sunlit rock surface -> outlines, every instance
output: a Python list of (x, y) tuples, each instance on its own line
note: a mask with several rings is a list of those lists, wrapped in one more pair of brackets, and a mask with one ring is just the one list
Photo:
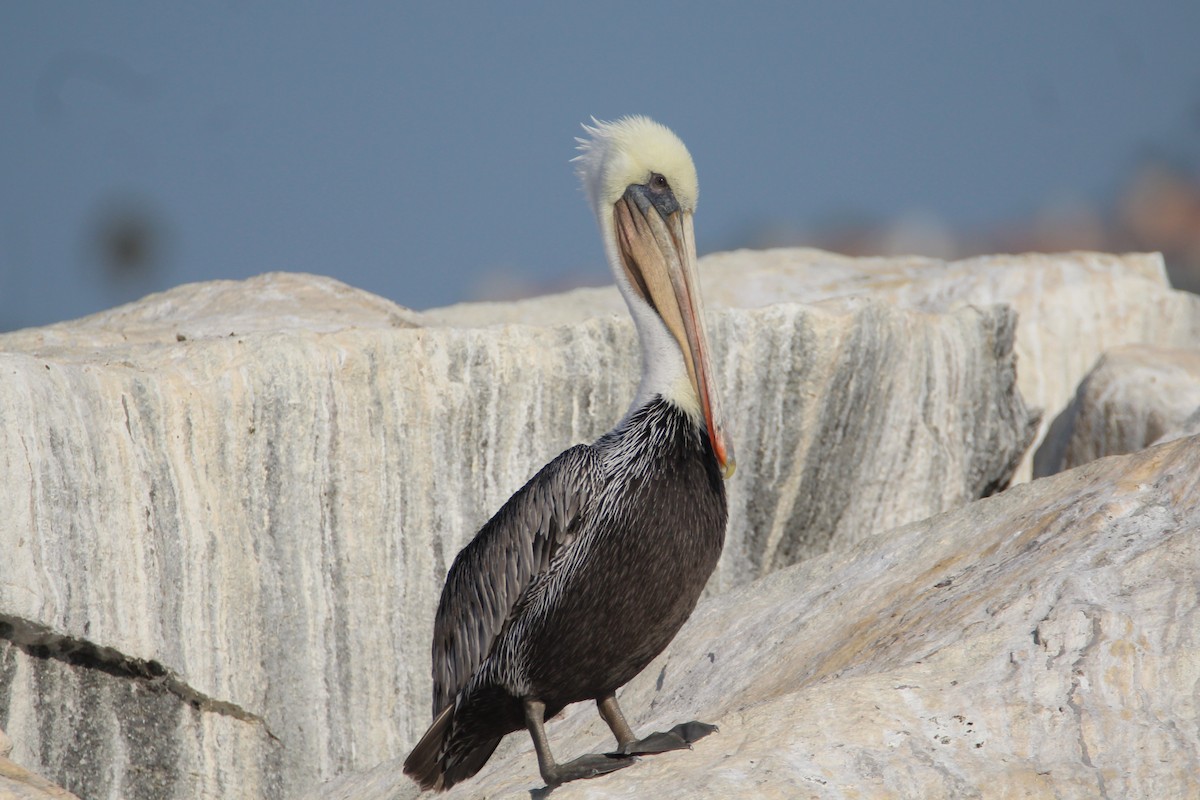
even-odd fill
[(66, 791), (40, 776), (11, 761), (8, 756), (12, 748), (11, 740), (0, 729), (0, 797), (4, 800), (79, 800), (76, 796)]
[[(646, 757), (626, 770), (554, 789), (554, 799), (655, 797), (870, 798), (1179, 798), (1200, 796), (1200, 738), (1196, 688), (1200, 680), (1200, 438), (1189, 438), (1127, 456), (1103, 459), (806, 561), (719, 596), (706, 598), (668, 650), (617, 696), (636, 730), (646, 732), (698, 717), (721, 728), (686, 751)], [(515, 744), (444, 798), (523, 797), (542, 786), (528, 736), (514, 736)], [(399, 759), (360, 775), (345, 776), (308, 796), (336, 800), (416, 797), (416, 786), (403, 780)], [(561, 758), (612, 747), (611, 736), (592, 707), (580, 704), (547, 730)]]
[(1070, 468), (1104, 456), (1134, 452), (1168, 436), (1184, 435), (1189, 431), (1188, 420), (1200, 410), (1200, 349), (1167, 348), (1142, 345), (1126, 345), (1106, 352), (1084, 378), (1070, 404), (1051, 425), (1050, 432), (1034, 457), (1035, 475), (1044, 475)]
[[(0, 587), (0, 725), (14, 738), (13, 759), (84, 797), (295, 796), (338, 774), (368, 769), (403, 754), (428, 723), (428, 648), (433, 610), (449, 560), (511, 493), (558, 451), (604, 433), (624, 412), (638, 380), (637, 348), (631, 322), (621, 313), (580, 312), (574, 295), (539, 302), (567, 311), (534, 315), (541, 324), (496, 324), (477, 306), (475, 322), (449, 319), (464, 308), (418, 314), (326, 278), (275, 274), (248, 281), (190, 285), (85, 320), (0, 336), (1, 549), (7, 559)], [(951, 267), (930, 262), (856, 262), (805, 250), (710, 257), (705, 262), (716, 368), (738, 453), (726, 553), (709, 587), (712, 596), (832, 548), (844, 550), (877, 534), (1002, 489), (1022, 459), (1036, 424), (1015, 386), (1026, 381), (1027, 359), (1013, 360), (1028, 322), (987, 301), (958, 297), (947, 283), (908, 298), (904, 286), (932, 281)], [(958, 278), (1017, 286), (1058, 273), (1072, 278), (1072, 315), (1105, 316), (1088, 298), (1110, 298), (1113, 280), (1155, 286), (1161, 328), (1184, 330), (1188, 301), (1159, 282), (1152, 258), (1061, 257), (1014, 258)], [(816, 259), (828, 299), (811, 307), (723, 290), (724, 258), (737, 259), (740, 291), (793, 284), (800, 300)], [(827, 286), (839, 271), (861, 296), (839, 296)]]
[[(1016, 343), (1019, 388), (1028, 405), (1044, 411), (1035, 445), (1040, 443), (1048, 427), (1073, 398), (1079, 382), (1106, 350), (1128, 343), (1191, 348), (1200, 338), (1200, 297), (1171, 289), (1160, 254), (1115, 255), (1096, 253), (997, 255), (953, 261), (916, 257), (884, 258), (852, 258), (813, 249), (790, 248), (764, 251), (738, 251), (712, 254), (701, 260), (707, 298), (712, 305), (750, 308), (781, 302), (802, 302), (826, 308), (852, 308), (862, 303), (881, 300), (896, 306), (938, 314), (969, 305), (1009, 304), (1019, 313)], [(469, 325), (490, 322), (561, 322), (587, 315), (615, 313), (623, 303), (614, 288), (578, 290), (564, 294), (504, 304), (463, 304), (429, 312), (425, 318), (447, 324)], [(1033, 448), (1018, 467), (1015, 480), (1030, 479)]]

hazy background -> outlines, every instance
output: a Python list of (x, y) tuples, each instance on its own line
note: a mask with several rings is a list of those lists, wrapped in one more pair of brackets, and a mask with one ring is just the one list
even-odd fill
[(1200, 2), (807, 3), (246, 3), (168, 4), (159, 1), (112, 3), (8, 2), (0, 10), (0, 331), (76, 317), (186, 282), (287, 270), (326, 274), (415, 308), (486, 297), (506, 297), (609, 281), (594, 224), (569, 165), (579, 121), (645, 112), (682, 135), (697, 161), (703, 191), (696, 230), (700, 251), (806, 243), (853, 253), (921, 252), (950, 257), (982, 251), (1073, 248), (1165, 250), (1178, 286), (1200, 284), (1200, 80)]

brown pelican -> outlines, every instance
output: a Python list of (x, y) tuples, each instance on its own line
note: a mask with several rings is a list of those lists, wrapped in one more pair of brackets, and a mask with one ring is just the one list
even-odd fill
[[(723, 484), (735, 467), (713, 381), (696, 272), (693, 215), (699, 193), (696, 172), (687, 149), (673, 132), (643, 116), (584, 126), (591, 139), (579, 140), (578, 173), (600, 224), (607, 257), (640, 335), (643, 371), (637, 395), (624, 419), (592, 445), (574, 446), (549, 463), (512, 497), (457, 556), (447, 576), (435, 620), (432, 658), (433, 722), (405, 762), (404, 770), (425, 788), (445, 789), (477, 773), (506, 734), (525, 727), (532, 737), (542, 778), (550, 786), (623, 768), (639, 755), (684, 748), (715, 728), (693, 721), (638, 739), (623, 716), (614, 694), (662, 651), (690, 615), (721, 553), (728, 512)], [(613, 754), (588, 754), (560, 765), (551, 752), (543, 724), (569, 704), (593, 699), (619, 745)]]

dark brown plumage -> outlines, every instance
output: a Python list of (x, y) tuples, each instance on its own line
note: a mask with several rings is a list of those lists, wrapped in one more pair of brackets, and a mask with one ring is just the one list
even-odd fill
[(521, 697), (533, 695), (545, 703), (547, 719), (570, 703), (601, 698), (629, 681), (666, 646), (689, 616), (721, 553), (727, 513), (724, 485), (705, 430), (669, 401), (658, 397), (591, 446), (577, 446), (560, 455), (518, 491), (459, 554), (448, 575), (434, 626), (434, 723), (404, 765), (407, 772), (426, 788), (447, 788), (479, 771), (504, 735), (525, 727)]

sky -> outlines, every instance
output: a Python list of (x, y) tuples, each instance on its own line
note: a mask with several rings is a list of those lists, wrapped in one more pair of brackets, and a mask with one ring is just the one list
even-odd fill
[(41, 2), (4, 4), (0, 25), (0, 331), (78, 317), (187, 282), (243, 278), (278, 269), (328, 275), (412, 308), (610, 282), (596, 228), (570, 164), (581, 122), (640, 112), (669, 125), (689, 144), (702, 186), (695, 228), (700, 253), (742, 246), (774, 228), (804, 233), (833, 220), (927, 214), (964, 229), (1005, 223), (1058, 204), (1108, 204), (1147, 154), (1200, 163), (1200, 10), (1199, 2), (1024, 2), (664, 3), (607, 1), (602, 3)]

